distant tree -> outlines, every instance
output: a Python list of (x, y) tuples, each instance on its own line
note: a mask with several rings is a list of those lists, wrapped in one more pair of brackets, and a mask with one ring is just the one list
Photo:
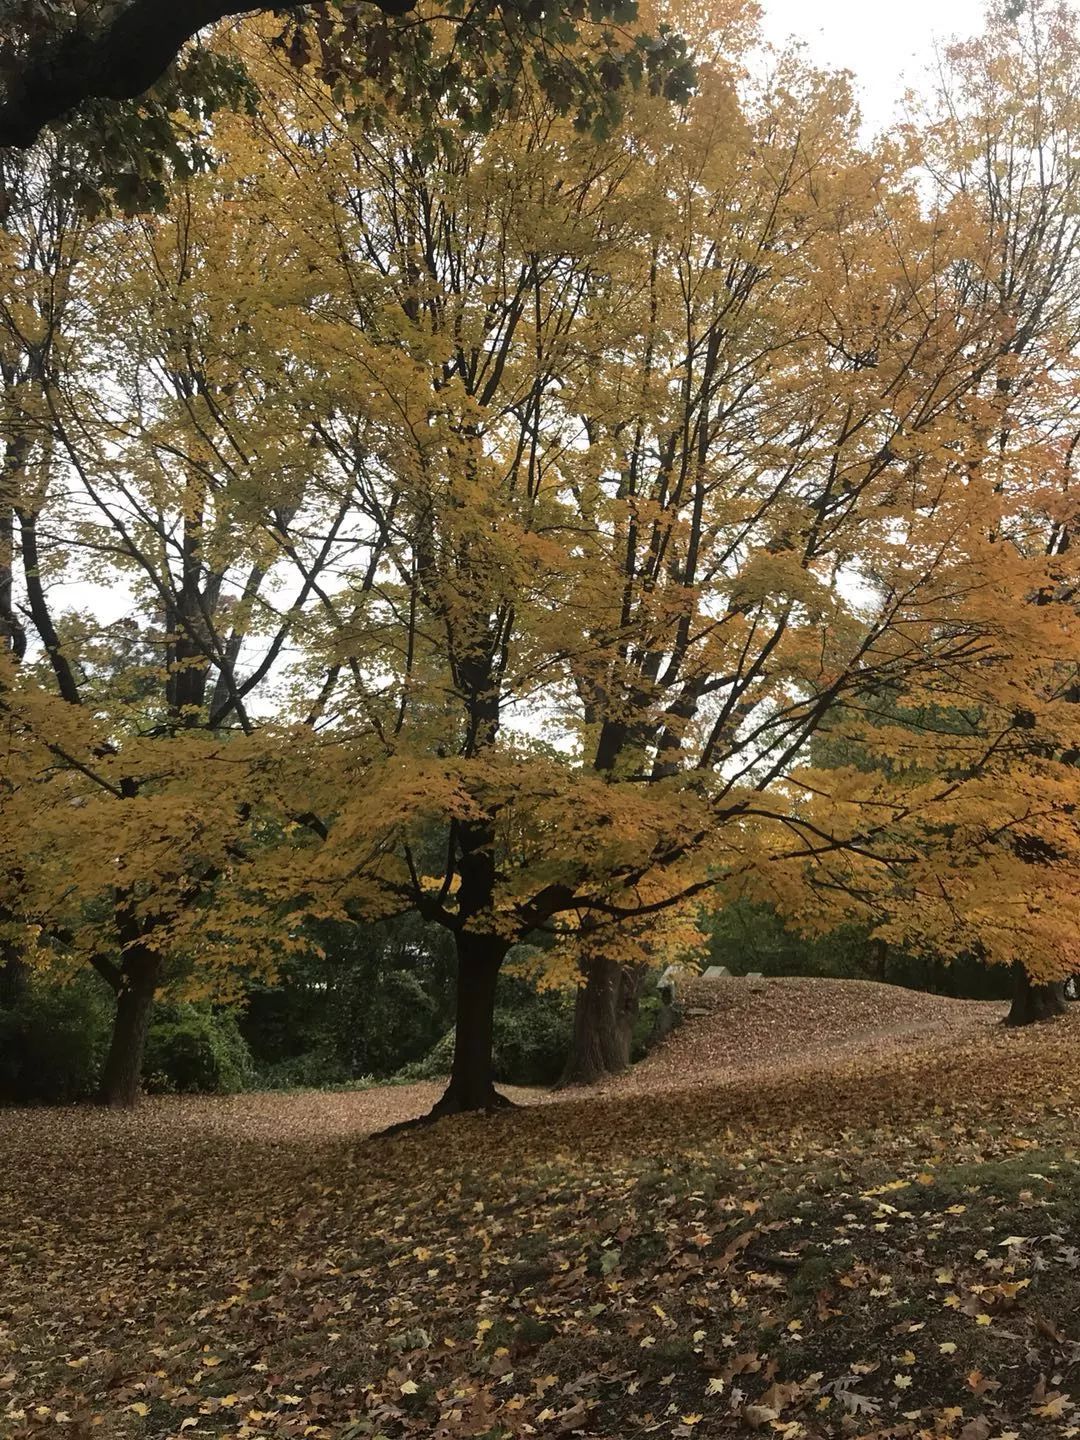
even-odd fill
[(308, 947), (289, 959), (272, 983), (255, 982), (249, 989), (242, 1027), (256, 1057), (273, 1071), (321, 1074), (340, 1079), (389, 1074), (425, 1055), (453, 1022), (453, 947), (446, 932), (424, 926), (412, 915), (378, 924), (326, 923), (309, 927)]

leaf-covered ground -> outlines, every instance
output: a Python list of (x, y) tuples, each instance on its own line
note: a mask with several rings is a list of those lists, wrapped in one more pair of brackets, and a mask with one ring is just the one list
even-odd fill
[[(0, 1433), (6, 1437), (217, 1437), (592, 1436), (950, 1436), (965, 1440), (1080, 1435), (1080, 1148), (1080, 1015), (1050, 1026), (1012, 1034), (991, 1023), (803, 1054), (768, 1079), (761, 1066), (688, 1089), (628, 1087), (484, 1119), (456, 1120), (389, 1140), (355, 1135), (363, 1094), (154, 1103), (130, 1117), (79, 1111), (0, 1114)], [(400, 1108), (426, 1096), (385, 1091)]]

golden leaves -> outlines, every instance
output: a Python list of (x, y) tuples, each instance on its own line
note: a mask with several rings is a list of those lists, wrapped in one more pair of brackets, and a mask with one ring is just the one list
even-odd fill
[[(737, 76), (751, 42), (748, 15), (727, 6), (721, 27), (738, 54), (717, 57), (717, 15), (695, 17), (711, 59), (684, 117), (642, 94), (610, 140), (580, 136), (535, 93), (488, 136), (460, 133), (425, 160), (414, 117), (394, 113), (363, 134), (340, 98), (278, 66), (256, 27), (237, 35), (269, 98), (259, 119), (223, 115), (213, 129), (219, 167), (179, 188), (163, 215), (103, 227), (72, 272), (54, 395), (24, 385), (4, 402), (47, 441), (19, 481), (40, 491), (52, 575), (128, 588), (151, 652), (119, 682), (90, 623), (64, 623), (64, 643), (88, 683), (84, 706), (61, 705), (43, 666), (2, 681), (18, 723), (1, 845), (40, 861), (27, 903), (64, 926), (105, 924), (103, 900), (119, 886), (164, 948), (210, 972), (270, 965), (308, 915), (385, 915), (408, 905), (455, 924), (464, 869), (475, 852), (490, 856), (492, 877), (469, 922), (520, 941), (538, 921), (558, 932), (560, 978), (597, 917), (609, 928), (592, 942), (634, 964), (694, 948), (685, 902), (697, 893), (765, 896), (809, 930), (857, 916), (942, 955), (968, 948), (1048, 977), (1067, 962), (1079, 915), (1074, 709), (1076, 548), (1069, 471), (1075, 297), (1050, 285), (1044, 219), (1075, 202), (1075, 166), (1006, 194), (973, 171), (976, 131), (1000, 161), (1036, 121), (1043, 92), (1068, 116), (1074, 63), (1057, 35), (1045, 93), (1004, 21), (955, 61), (959, 77), (1004, 65), (1019, 91), (1012, 139), (994, 128), (977, 85), (960, 117), (862, 148), (848, 83), (784, 55), (772, 79)], [(47, 275), (22, 273), (13, 236), (3, 259), (17, 279), (12, 347), (39, 335)], [(1000, 256), (1026, 256), (1004, 295), (995, 291)], [(928, 196), (928, 172), (966, 179)]]
[[(78, 1423), (132, 1440), (152, 1424), (172, 1435), (219, 1427), (276, 1437), (368, 1427), (394, 1437), (589, 1426), (629, 1434), (662, 1418), (658, 1433), (725, 1433), (760, 1425), (762, 1434), (886, 1425), (900, 1436), (1021, 1433), (1033, 1424), (1071, 1426), (1076, 1408), (1063, 1374), (1070, 1344), (1075, 1251), (1061, 1224), (1075, 1206), (1075, 1032), (1073, 1025), (1008, 1037), (990, 1023), (959, 1041), (927, 1036), (887, 1054), (873, 1045), (853, 1060), (823, 1053), (765, 1074), (697, 1078), (692, 1090), (611, 1089), (505, 1115), (496, 1126), (456, 1121), (388, 1142), (363, 1139), (373, 1124), (428, 1101), (399, 1087), (367, 1093), (239, 1096), (225, 1105), (172, 1097), (127, 1118), (90, 1110), (6, 1112), (0, 1126), (11, 1172), (0, 1201), (9, 1363), (0, 1368), (0, 1413), (18, 1428)], [(861, 1198), (902, 1193), (909, 1208), (886, 1233), (867, 1228)], [(805, 1030), (814, 981), (787, 992), (788, 1038)], [(1040, 1148), (1043, 1179), (1004, 1140), (1017, 1134)], [(933, 1279), (949, 1266), (951, 1289), (981, 1310), (948, 1307)], [(1009, 1317), (987, 1329), (974, 1316), (1006, 1312)], [(988, 1241), (1031, 1236), (1028, 1249)], [(102, 1185), (116, 1203), (101, 1211)]]

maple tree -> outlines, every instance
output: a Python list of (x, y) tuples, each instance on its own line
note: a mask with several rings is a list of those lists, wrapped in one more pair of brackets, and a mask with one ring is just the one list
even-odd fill
[[(243, 252), (266, 302), (275, 262), (273, 235), (248, 214), (221, 213), (197, 236), (186, 202), (164, 219), (94, 233), (31, 160), (26, 204), (9, 210), (5, 267), (13, 282), (4, 309), (6, 431), (7, 614), (15, 672), (6, 676), (4, 700), (11, 743), (5, 816), (19, 888), (8, 910), (23, 914), (29, 951), (93, 965), (117, 994), (116, 1026), (102, 1091), (113, 1104), (133, 1102), (154, 994), (169, 972), (191, 966), (192, 947), (226, 949), (221, 929), (205, 937), (207, 893), (239, 859), (252, 830), (254, 762), (242, 743), (255, 729), (248, 712), (314, 592), (342, 546), (343, 495), (296, 463), (305, 445), (298, 416), (281, 414), (280, 428), (263, 430), (276, 405), (264, 384), (289, 357), (256, 347), (231, 298), (203, 287), (210, 243), (215, 260)], [(68, 579), (126, 587), (136, 614), (135, 630), (54, 604), (54, 586)], [(238, 910), (230, 937), (230, 974), (261, 952), (264, 969), (289, 943)], [(26, 624), (10, 605), (16, 529)], [(275, 472), (284, 486), (263, 497), (259, 477)], [(284, 391), (283, 402), (303, 405), (302, 395)], [(227, 416), (215, 402), (219, 393), (230, 396)]]
[[(1074, 239), (1067, 225), (1047, 269), (1045, 215), (1067, 214), (1072, 172), (1044, 175), (1041, 202), (1026, 189), (1004, 243), (996, 190), (973, 185), (973, 145), (955, 117), (864, 146), (847, 82), (785, 55), (765, 77), (744, 70), (753, 17), (736, 7), (710, 15), (699, 44), (699, 89), (683, 114), (642, 88), (610, 136), (576, 124), (538, 80), (486, 135), (446, 104), (438, 124), (390, 110), (364, 130), (316, 62), (296, 68), (270, 24), (248, 26), (225, 46), (273, 104), (215, 122), (213, 171), (187, 179), (156, 218), (84, 222), (82, 257), (64, 271), (80, 298), (46, 371), (8, 397), (48, 463), (26, 461), (41, 499), (21, 537), (27, 597), (44, 569), (126, 584), (158, 662), (134, 696), (94, 676), (94, 624), (31, 614), (41, 645), (4, 684), (24, 776), (6, 805), (14, 837), (33, 806), (42, 854), (26, 916), (48, 916), (101, 969), (101, 898), (124, 961), (148, 976), (137, 1011), (145, 1017), (165, 953), (194, 988), (224, 986), (246, 966), (267, 971), (308, 922), (360, 923), (409, 911), (451, 933), (457, 954), (458, 1018), (453, 1073), (439, 1111), (498, 1106), (490, 1065), (495, 980), (514, 945), (546, 932), (552, 980), (582, 978), (569, 1079), (622, 1066), (641, 968), (696, 943), (690, 903), (704, 894), (767, 899), (811, 928), (857, 916), (939, 948), (973, 949), (1051, 978), (1072, 916), (1074, 768), (1046, 746), (1071, 732), (1071, 552), (1028, 542), (1057, 532), (1069, 502), (1060, 441), (1070, 410), (1068, 299)], [(824, 723), (867, 757), (856, 767), (815, 765), (809, 742)], [(883, 692), (930, 719), (915, 729), (873, 713)], [(7, 324), (17, 354), (37, 354), (18, 312)], [(1033, 897), (1030, 844), (1054, 845)], [(19, 296), (37, 272), (15, 258)], [(984, 124), (1002, 102), (978, 92)], [(1017, 225), (1044, 224), (1019, 249)]]
[[(909, 937), (952, 934), (989, 960), (1013, 964), (1017, 987), (1012, 1019), (1019, 1024), (1061, 1011), (1061, 980), (1075, 967), (1080, 916), (1075, 908), (1077, 864), (1076, 792), (1078, 671), (1075, 643), (1077, 576), (1072, 539), (1076, 524), (1074, 457), (1077, 443), (1076, 358), (1080, 329), (1080, 236), (1074, 142), (1078, 88), (1076, 18), (1068, 8), (1048, 3), (992, 10), (983, 36), (952, 48), (924, 136), (927, 163), (941, 191), (964, 201), (979, 236), (978, 258), (963, 273), (964, 293), (999, 316), (1001, 354), (979, 379), (986, 451), (971, 479), (991, 496), (986, 539), (998, 574), (1014, 571), (1017, 601), (1026, 607), (1020, 649), (1008, 646), (984, 661), (979, 678), (1003, 713), (1012, 704), (1015, 732), (981, 787), (974, 788), (949, 836), (935, 831), (925, 862), (938, 870), (938, 894), (920, 890)], [(986, 736), (986, 709), (972, 702), (957, 709), (947, 723)]]
[[(986, 515), (968, 500), (969, 463), (987, 437), (972, 399), (1005, 348), (998, 307), (942, 283), (956, 264), (980, 265), (984, 237), (963, 201), (943, 200), (966, 252), (942, 247), (942, 214), (925, 216), (902, 183), (882, 214), (881, 168), (837, 121), (850, 101), (834, 84), (792, 75), (788, 131), (774, 91), (762, 99), (757, 117), (774, 149), (736, 126), (729, 75), (708, 79), (685, 127), (658, 110), (645, 140), (664, 165), (629, 167), (605, 196), (606, 220), (621, 199), (652, 219), (651, 246), (628, 258), (600, 235), (589, 254), (589, 302), (568, 319), (564, 300), (577, 255), (524, 254), (488, 209), (492, 168), (506, 164), (508, 149), (451, 150), (436, 181), (410, 158), (408, 130), (369, 150), (348, 141), (344, 161), (324, 138), (316, 163), (360, 170), (368, 209), (357, 228), (407, 323), (409, 402), (446, 421), (445, 435), (399, 436), (404, 404), (388, 371), (378, 376), (392, 415), (376, 443), (393, 480), (382, 503), (417, 507), (397, 512), (400, 599), (365, 622), (397, 650), (402, 677), (375, 692), (390, 709), (371, 723), (389, 754), (437, 722), (436, 754), (456, 732), (465, 761), (485, 760), (490, 772), (435, 764), (424, 775), (425, 804), (450, 806), (446, 859), (434, 876), (407, 845), (370, 869), (368, 906), (383, 892), (454, 930), (459, 945), (460, 1053), (446, 1104), (492, 1102), (485, 1066), (494, 974), (511, 943), (539, 925), (553, 926), (601, 980), (581, 990), (582, 1007), (617, 1005), (628, 956), (626, 921), (666, 906), (715, 879), (714, 833), (723, 819), (737, 821), (743, 868), (759, 873), (779, 860), (768, 822), (791, 828), (792, 815), (765, 810), (756, 836), (742, 821), (752, 795), (777, 787), (829, 706), (884, 683), (969, 686), (980, 622), (999, 644), (1010, 576), (1001, 576), (1002, 611), (957, 630), (955, 605), (984, 584)], [(560, 761), (554, 814), (542, 756), (521, 757), (500, 733), (505, 707), (538, 690), (544, 665), (556, 722), (578, 736), (585, 764), (568, 776)], [(863, 797), (843, 796), (831, 776), (821, 824), (811, 803), (802, 836), (809, 853), (860, 849)], [(924, 739), (923, 768), (963, 764), (973, 775), (1014, 728), (1015, 713), (997, 708), (1001, 736), (968, 744), (948, 732)], [(847, 602), (837, 576), (850, 560), (846, 524), (858, 529), (858, 562), (884, 604), (875, 628)], [(910, 555), (939, 528), (951, 483), (966, 530), (951, 554)], [(891, 308), (892, 363), (875, 348), (873, 265)], [(339, 351), (370, 372), (361, 312)], [(845, 222), (835, 250), (822, 168), (832, 171)], [(863, 280), (846, 314), (833, 297), (839, 266)], [(432, 683), (459, 704), (422, 715), (421, 701)], [(803, 334), (793, 290), (818, 326), (825, 308), (834, 328)], [(533, 563), (524, 592), (514, 575), (507, 543)], [(928, 256), (920, 288), (912, 287), (910, 256), (920, 239)], [(953, 779), (915, 798), (930, 810), (955, 790)], [(898, 468), (933, 504), (896, 496)], [(561, 365), (538, 381), (553, 326)], [(938, 626), (933, 650), (908, 638), (917, 624)], [(612, 864), (599, 839), (613, 828), (625, 852)], [(909, 526), (907, 554), (895, 555), (897, 512)], [(545, 606), (558, 599), (557, 634), (534, 596), (541, 582)], [(745, 439), (764, 414), (774, 423), (753, 448)], [(903, 777), (894, 807), (904, 816), (913, 796)], [(740, 465), (713, 472), (714, 456), (736, 452)], [(824, 613), (839, 655), (821, 651)], [(601, 1012), (582, 1031), (621, 1027)], [(531, 318), (521, 300), (528, 285), (540, 293)], [(802, 238), (808, 210), (819, 220), (810, 242)], [(710, 771), (723, 777), (711, 794), (699, 778)], [(892, 846), (898, 834), (879, 824), (875, 837)], [(662, 376), (643, 397), (637, 377)], [(760, 170), (744, 163), (755, 140)], [(367, 388), (361, 410), (378, 417)], [(555, 870), (549, 834), (563, 853)], [(529, 386), (528, 407), (511, 404)]]
[[(1078, 79), (1075, 16), (1064, 7), (1040, 3), (1014, 17), (1008, 10), (993, 17), (985, 38), (955, 51), (960, 139), (969, 154), (976, 143), (982, 153), (976, 172), (996, 263), (993, 282), (1011, 329), (1008, 360), (995, 377), (997, 391), (1013, 400), (996, 441), (1001, 460), (1027, 442), (1043, 456), (1041, 486), (1016, 504), (1006, 532), (1023, 554), (1045, 557), (1046, 574), (1026, 598), (1036, 607), (1064, 612), (1059, 622), (1068, 634), (1076, 623), (1077, 575), (1071, 547), (1077, 519), (1072, 470), (1080, 429), (1075, 401), (1075, 361), (1080, 332), (1080, 289), (1078, 197), (1073, 144)], [(1038, 712), (1025, 711), (1022, 724), (1032, 733), (1027, 766), (1014, 768), (1011, 778), (1024, 784), (1026, 770), (1037, 776), (1044, 789), (1025, 788), (1028, 807), (1050, 809), (1055, 819), (1046, 830), (1025, 826), (1012, 844), (1028, 898), (1029, 926), (1037, 931), (1049, 922), (1052, 932), (1043, 947), (1068, 962), (1077, 959), (1076, 932), (1062, 913), (1062, 889), (1069, 892), (1078, 854), (1072, 795), (1080, 749), (1075, 708), (1080, 698), (1075, 648), (1067, 648), (1062, 664), (1046, 664), (1037, 690)], [(1061, 1008), (1060, 984), (1045, 984), (1048, 968), (1019, 963), (1012, 1019), (1019, 1024)], [(1009, 494), (1011, 476), (1002, 463), (998, 484)], [(991, 117), (1001, 110), (1009, 116), (1007, 127), (996, 127)], [(1048, 805), (1045, 790), (1058, 791)]]

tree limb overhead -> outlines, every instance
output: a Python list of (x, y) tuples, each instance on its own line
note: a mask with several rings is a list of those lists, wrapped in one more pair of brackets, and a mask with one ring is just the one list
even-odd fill
[[(29, 148), (44, 127), (60, 119), (88, 100), (100, 98), (119, 100), (134, 99), (150, 88), (163, 74), (185, 43), (203, 28), (230, 16), (284, 8), (279, 4), (254, 3), (245, 0), (130, 0), (107, 25), (93, 27), (78, 25), (52, 39), (37, 42), (7, 76), (6, 92), (0, 100), (0, 146)], [(377, 8), (389, 13), (402, 13), (411, 7), (412, 0), (376, 0)]]

